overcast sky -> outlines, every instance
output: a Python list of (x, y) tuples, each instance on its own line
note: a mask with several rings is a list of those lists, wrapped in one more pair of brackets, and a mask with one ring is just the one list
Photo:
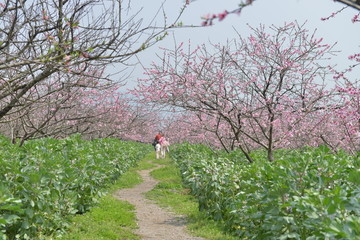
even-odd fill
[[(152, 62), (157, 60), (156, 53), (159, 52), (159, 47), (173, 48), (174, 44), (174, 36), (177, 43), (183, 42), (187, 44), (190, 39), (192, 47), (194, 47), (199, 44), (211, 42), (214, 43), (224, 43), (238, 36), (234, 29), (246, 38), (251, 32), (247, 24), (253, 27), (258, 27), (260, 24), (281, 26), (286, 22), (291, 22), (296, 20), (300, 23), (307, 21), (306, 28), (312, 31), (317, 29), (317, 38), (324, 37), (324, 43), (331, 44), (337, 42), (336, 50), (342, 51), (334, 60), (339, 66), (345, 68), (352, 63), (347, 60), (347, 56), (356, 53), (360, 53), (360, 23), (352, 23), (351, 20), (358, 11), (349, 7), (335, 17), (327, 21), (321, 21), (321, 17), (326, 17), (339, 10), (346, 5), (330, 0), (256, 0), (252, 5), (244, 8), (240, 15), (233, 14), (229, 16), (221, 22), (215, 21), (213, 26), (201, 28), (194, 28), (176, 29), (165, 39), (138, 55), (142, 65), (148, 68)], [(240, 0), (197, 0), (192, 2), (186, 9), (181, 19), (185, 25), (201, 25), (201, 17), (209, 13), (213, 13), (217, 14), (226, 10), (230, 11), (238, 7)], [(145, 22), (150, 20), (163, 2), (163, 0), (132, 0), (132, 8), (135, 10), (142, 7), (141, 16)], [(179, 12), (179, 10), (184, 2), (180, 0), (167, 0), (164, 5), (165, 11), (170, 22)], [(136, 78), (142, 78), (144, 70), (139, 64), (134, 70), (132, 76), (128, 81), (128, 87), (131, 88), (136, 85)], [(351, 76), (360, 76), (360, 67), (353, 71)], [(160, 15), (157, 21), (161, 25), (162, 17)]]

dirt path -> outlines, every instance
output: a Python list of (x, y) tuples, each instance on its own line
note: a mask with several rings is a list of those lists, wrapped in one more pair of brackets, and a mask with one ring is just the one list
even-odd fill
[(184, 218), (180, 216), (177, 216), (161, 208), (150, 200), (145, 198), (144, 194), (154, 188), (158, 182), (150, 176), (150, 172), (156, 168), (148, 170), (143, 170), (138, 172), (144, 180), (142, 183), (130, 189), (123, 189), (116, 192), (115, 195), (118, 199), (124, 200), (135, 206), (136, 217), (139, 228), (135, 233), (141, 236), (145, 240), (151, 239), (162, 240), (203, 240), (203, 238), (193, 237), (188, 234), (186, 230), (186, 223)]

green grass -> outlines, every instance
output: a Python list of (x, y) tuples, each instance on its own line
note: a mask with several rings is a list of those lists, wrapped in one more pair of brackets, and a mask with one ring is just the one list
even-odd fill
[(208, 219), (204, 213), (198, 211), (198, 204), (195, 198), (190, 195), (188, 189), (183, 187), (179, 169), (175, 165), (168, 157), (167, 159), (154, 160), (155, 163), (164, 165), (164, 167), (155, 170), (151, 172), (151, 175), (160, 182), (154, 189), (146, 194), (147, 197), (157, 202), (161, 206), (170, 210), (177, 214), (186, 216), (188, 221), (188, 230), (195, 236), (203, 237), (203, 238), (211, 240), (234, 240), (237, 238), (225, 234), (222, 230), (220, 225), (214, 221)]
[(126, 202), (115, 199), (109, 195), (101, 199), (99, 205), (86, 214), (77, 216), (73, 218), (74, 223), (71, 227), (69, 233), (60, 239), (69, 240), (117, 240), (121, 239), (136, 240), (141, 238), (132, 232), (137, 228), (135, 218), (134, 207)]

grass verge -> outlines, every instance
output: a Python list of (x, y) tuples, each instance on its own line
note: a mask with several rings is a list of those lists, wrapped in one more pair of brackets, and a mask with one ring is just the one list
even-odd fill
[(117, 200), (110, 196), (105, 196), (100, 202), (98, 206), (93, 208), (90, 212), (83, 215), (75, 216), (73, 219), (74, 223), (70, 228), (70, 232), (60, 239), (68, 240), (111, 240), (126, 239), (137, 240), (141, 238), (133, 233), (136, 228), (134, 207), (126, 202)]
[(164, 165), (164, 167), (155, 170), (151, 172), (152, 177), (153, 177), (161, 182), (152, 190), (146, 194), (147, 198), (153, 200), (162, 207), (167, 208), (176, 214), (182, 215), (187, 217), (188, 224), (188, 228), (192, 235), (211, 240), (234, 240), (238, 238), (225, 234), (220, 224), (207, 218), (204, 213), (200, 212), (198, 208), (198, 204), (195, 198), (189, 194), (189, 190), (183, 187), (181, 177), (179, 170), (173, 162), (168, 158), (164, 159), (156, 160), (154, 158), (153, 162), (159, 164)]
[(140, 175), (135, 171), (139, 170), (152, 168), (156, 166), (146, 161), (143, 161), (149, 157), (148, 155), (141, 161), (140, 161), (137, 167), (131, 169), (122, 175), (119, 179), (109, 190), (109, 194), (101, 198), (97, 206), (92, 208), (91, 211), (85, 214), (76, 216), (72, 219), (73, 224), (70, 227), (69, 232), (60, 239), (65, 240), (118, 240), (122, 239), (131, 240), (137, 240), (141, 238), (133, 233), (137, 227), (135, 218), (134, 207), (125, 201), (117, 200), (111, 195), (118, 189), (130, 188), (142, 182)]

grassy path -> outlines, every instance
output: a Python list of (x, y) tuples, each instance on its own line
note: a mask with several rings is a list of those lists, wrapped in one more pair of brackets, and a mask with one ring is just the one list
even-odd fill
[(224, 234), (224, 233), (220, 225), (214, 221), (210, 220), (201, 212), (199, 212), (198, 204), (195, 198), (189, 194), (189, 190), (183, 186), (179, 169), (176, 166), (169, 158), (152, 161), (155, 163), (160, 164), (164, 167), (152, 171), (151, 175), (160, 182), (153, 188), (154, 189), (145, 194), (148, 198), (154, 201), (163, 208), (168, 209), (178, 215), (183, 216), (186, 221), (188, 230), (192, 235), (200, 237), (210, 240), (235, 240), (238, 238)]
[[(224, 235), (218, 225), (199, 212), (197, 203), (193, 197), (188, 194), (188, 190), (183, 187), (181, 181), (181, 177), (179, 171), (169, 158), (156, 160), (154, 153), (150, 153), (140, 162), (138, 167), (132, 169), (122, 176), (111, 189), (110, 193), (101, 199), (99, 205), (86, 214), (74, 218), (74, 223), (70, 229), (70, 233), (60, 239), (69, 240), (119, 240), (146, 239), (169, 240), (173, 239), (180, 240), (200, 239), (219, 240), (234, 240), (235, 238)], [(186, 224), (187, 230), (184, 229)], [(189, 236), (189, 232), (193, 237)]]
[(150, 172), (155, 169), (161, 168), (161, 164), (156, 166), (158, 167), (147, 170), (142, 170), (138, 172), (144, 181), (132, 188), (119, 190), (113, 195), (118, 199), (127, 201), (135, 207), (136, 218), (139, 229), (136, 230), (136, 233), (141, 236), (142, 239), (147, 240), (155, 239), (158, 240), (202, 240), (202, 238), (194, 237), (190, 236), (186, 230), (186, 222), (182, 216), (177, 216), (170, 212), (165, 210), (145, 197), (145, 194), (154, 188), (159, 182), (150, 176)]

